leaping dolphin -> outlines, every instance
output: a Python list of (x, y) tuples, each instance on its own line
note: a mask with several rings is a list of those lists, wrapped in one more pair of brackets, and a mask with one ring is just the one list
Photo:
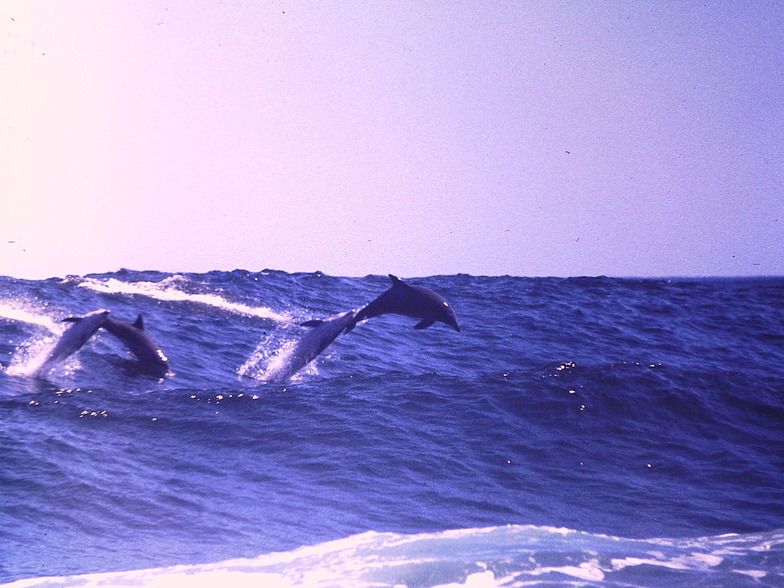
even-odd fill
[(92, 337), (108, 318), (109, 310), (101, 309), (89, 313), (83, 317), (77, 318), (72, 317), (64, 319), (64, 321), (75, 322), (63, 334), (44, 362), (36, 371), (36, 375), (44, 375), (53, 369), (56, 364), (62, 361), (77, 351)]
[(133, 324), (107, 317), (101, 326), (103, 328), (123, 342), (131, 353), (136, 357), (145, 369), (163, 375), (169, 371), (168, 359), (158, 345), (144, 329), (143, 319), (141, 313)]
[(445, 323), (459, 332), (461, 331), (454, 312), (450, 305), (438, 294), (427, 288), (407, 284), (395, 276), (390, 274), (392, 286), (356, 314), (344, 331), (350, 332), (358, 322), (386, 313), (393, 313), (422, 319), (413, 328), (422, 330), (430, 326), (436, 321)]
[(301, 326), (313, 329), (299, 339), (292, 350), (281, 358), (280, 363), (274, 365), (266, 375), (265, 379), (269, 382), (274, 383), (285, 382), (298, 371), (314, 359), (340, 335), (351, 321), (354, 315), (353, 310), (322, 320), (317, 319), (301, 323)]

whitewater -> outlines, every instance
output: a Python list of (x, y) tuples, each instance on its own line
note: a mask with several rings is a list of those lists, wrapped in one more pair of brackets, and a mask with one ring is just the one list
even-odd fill
[[(456, 311), (462, 333), (440, 324), (414, 331), (415, 319), (394, 315), (374, 317), (339, 337), (313, 362), (285, 383), (268, 383), (267, 371), (303, 334), (302, 322), (361, 308), (390, 286), (387, 276), (356, 278), (266, 270), (180, 274), (125, 271), (43, 280), (0, 279), (0, 584), (14, 586), (380, 586), (784, 586), (784, 278), (692, 279), (546, 278), (455, 276), (400, 277), (440, 293)], [(163, 378), (142, 373), (121, 343), (103, 330), (44, 378), (32, 374), (68, 325), (61, 320), (106, 308), (115, 319), (130, 322), (143, 314), (145, 327), (169, 358), (171, 373)]]

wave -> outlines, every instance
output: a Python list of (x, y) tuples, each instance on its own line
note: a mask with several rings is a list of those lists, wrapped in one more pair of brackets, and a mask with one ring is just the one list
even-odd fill
[(298, 586), (413, 586), (438, 588), (516, 586), (544, 583), (550, 586), (651, 586), (711, 584), (716, 585), (775, 585), (784, 580), (784, 531), (743, 535), (732, 534), (694, 539), (632, 539), (587, 533), (563, 528), (511, 525), (408, 535), (373, 531), (286, 552), (277, 552), (250, 559), (234, 559), (212, 564), (184, 565), (135, 571), (24, 579), (4, 585), (10, 588), (34, 588), (46, 586), (171, 586), (184, 587), (212, 585), (293, 587)]
[[(691, 586), (695, 585), (784, 586), (784, 548), (781, 513), (782, 370), (774, 358), (780, 344), (782, 287), (746, 282), (735, 284), (445, 277), (424, 282), (448, 296), (465, 328), (460, 336), (437, 325), (417, 332), (406, 317), (383, 316), (364, 323), (302, 371), (291, 386), (261, 385), (302, 333), (298, 323), (366, 303), (388, 286), (385, 277), (350, 278), (241, 272), (173, 275), (150, 270), (33, 281), (0, 278), (0, 379), (3, 510), (0, 526), (0, 581), (23, 586), (173, 585), (384, 586)], [(146, 326), (171, 360), (175, 375), (162, 381), (135, 373), (122, 343), (100, 332), (45, 379), (8, 377), (29, 371), (66, 326), (59, 319), (106, 307), (124, 321), (143, 313)], [(565, 526), (606, 533), (601, 535), (556, 528)], [(521, 521), (539, 526), (497, 526)]]
[(143, 281), (131, 282), (126, 282), (113, 278), (102, 280), (88, 277), (78, 278), (80, 287), (87, 288), (100, 293), (111, 294), (140, 295), (167, 302), (188, 302), (208, 306), (244, 316), (271, 320), (282, 323), (288, 323), (292, 321), (292, 317), (286, 314), (279, 313), (267, 307), (258, 307), (231, 301), (213, 293), (200, 293), (186, 291), (191, 284), (188, 278), (179, 274), (175, 274), (158, 282)]

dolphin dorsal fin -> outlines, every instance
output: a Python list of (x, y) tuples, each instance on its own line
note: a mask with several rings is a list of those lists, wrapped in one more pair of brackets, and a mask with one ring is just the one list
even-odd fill
[(391, 281), (393, 287), (398, 287), (407, 286), (407, 284), (397, 277), (391, 274), (388, 274)]
[(143, 317), (142, 314), (139, 314), (137, 319), (133, 324), (133, 326), (141, 330), (145, 330), (144, 329)]

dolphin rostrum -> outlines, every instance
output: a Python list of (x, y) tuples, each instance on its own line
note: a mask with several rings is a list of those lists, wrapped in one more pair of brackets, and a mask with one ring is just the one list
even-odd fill
[(144, 328), (142, 315), (140, 314), (136, 321), (132, 324), (107, 317), (101, 326), (110, 333), (122, 341), (131, 353), (137, 358), (144, 368), (165, 375), (169, 370), (168, 358)]
[(351, 321), (354, 315), (353, 310), (322, 320), (318, 319), (305, 322), (300, 325), (312, 329), (296, 342), (292, 350), (281, 357), (279, 363), (275, 363), (267, 373), (265, 379), (272, 383), (285, 382), (298, 371), (314, 359), (340, 335)]
[(92, 312), (82, 317), (77, 318), (71, 317), (63, 320), (74, 323), (62, 335), (44, 362), (36, 371), (36, 375), (44, 375), (53, 369), (56, 364), (62, 361), (77, 351), (92, 337), (108, 318), (109, 310), (101, 309)]
[(454, 312), (450, 305), (438, 294), (427, 288), (407, 284), (395, 276), (390, 274), (392, 286), (357, 313), (344, 331), (350, 332), (358, 322), (386, 313), (393, 313), (422, 319), (413, 327), (417, 329), (425, 329), (437, 321), (447, 324), (459, 332), (461, 331)]

